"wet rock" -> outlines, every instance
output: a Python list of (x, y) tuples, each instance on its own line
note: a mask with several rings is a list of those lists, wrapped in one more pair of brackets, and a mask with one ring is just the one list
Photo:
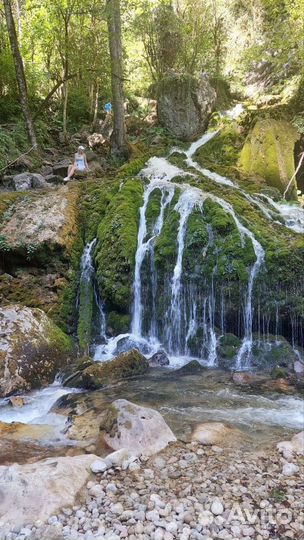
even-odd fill
[(253, 373), (247, 372), (235, 372), (232, 377), (233, 382), (236, 384), (241, 386), (245, 385), (251, 385), (259, 381), (260, 380), (258, 376)]
[(132, 349), (137, 349), (141, 354), (146, 355), (144, 354), (149, 354), (151, 349), (149, 345), (143, 340), (139, 340), (141, 339), (136, 340), (128, 336), (121, 338), (117, 343), (116, 349), (115, 350), (115, 354), (118, 354), (130, 351)]
[(54, 173), (47, 175), (45, 178), (46, 182), (50, 184), (61, 184), (63, 181), (63, 177), (59, 176), (61, 175), (53, 174)]
[(24, 397), (20, 396), (12, 396), (9, 398), (9, 402), (11, 406), (15, 408), (19, 408), (23, 406), (25, 404), (26, 400)]
[(53, 171), (53, 169), (51, 165), (46, 164), (42, 166), (40, 170), (40, 174), (44, 177), (47, 177), (48, 175), (52, 175)]
[(49, 188), (49, 186), (44, 177), (40, 174), (36, 173), (32, 173), (32, 185), (33, 189), (44, 188)]
[(73, 350), (71, 341), (46, 315), (42, 310), (27, 308), (16, 304), (0, 308), (0, 396), (7, 396), (15, 392), (36, 388), (48, 382), (52, 382), (56, 374), (62, 365), (68, 362)]
[(226, 444), (230, 442), (232, 438), (240, 437), (241, 433), (237, 430), (219, 422), (211, 422), (207, 423), (202, 423), (197, 425), (193, 431), (191, 439), (193, 442), (197, 442), (203, 445), (215, 445)]
[(84, 370), (82, 374), (82, 383), (83, 387), (92, 389), (101, 388), (112, 382), (138, 375), (146, 373), (149, 367), (149, 363), (143, 355), (135, 348), (130, 351), (122, 354), (113, 360), (108, 362), (96, 363), (93, 364)]
[(294, 387), (290, 385), (289, 381), (287, 379), (283, 378), (279, 378), (275, 380), (268, 381), (262, 385), (263, 390), (268, 390), (285, 394), (290, 395), (288, 394), (293, 394), (295, 391)]
[(15, 175), (13, 178), (13, 183), (16, 191), (27, 191), (31, 189), (32, 187), (32, 174), (30, 173), (20, 173), (22, 174)]
[(109, 447), (115, 450), (123, 448), (128, 450), (132, 455), (137, 456), (141, 455), (150, 456), (166, 447), (171, 442), (176, 441), (176, 438), (159, 413), (149, 408), (141, 407), (126, 400), (121, 399), (114, 402), (104, 415), (101, 421), (100, 428), (104, 440)]
[(58, 509), (74, 504), (77, 494), (86, 483), (90, 475), (90, 465), (97, 458), (93, 454), (83, 456), (52, 458), (32, 464), (20, 465), (15, 464), (8, 467), (0, 466), (0, 492), (1, 496), (0, 519), (7, 528), (17, 527), (21, 528), (34, 521), (46, 522)]
[(19, 422), (6, 423), (0, 421), (0, 438), (2, 439), (20, 441), (28, 440), (35, 441), (43, 441), (48, 438), (50, 438), (55, 431), (54, 427), (49, 425), (30, 424), (26, 424)]
[(187, 375), (193, 375), (200, 374), (206, 370), (206, 368), (200, 364), (197, 360), (192, 360), (185, 365), (181, 368), (175, 370), (174, 375), (182, 376)]
[(37, 173), (26, 172), (13, 176), (13, 183), (16, 191), (27, 191), (31, 189), (43, 188), (47, 188), (49, 187), (45, 179), (42, 175)]
[(170, 364), (170, 361), (168, 356), (165, 351), (161, 350), (156, 353), (149, 359), (149, 363), (151, 367), (166, 366)]
[(212, 87), (207, 77), (201, 77), (197, 79), (188, 75), (181, 75), (173, 73), (164, 77), (160, 82), (158, 86), (158, 98), (157, 109), (158, 119), (161, 125), (165, 127), (170, 131), (178, 138), (184, 140), (190, 140), (205, 129), (216, 100), (216, 92)]
[(302, 361), (298, 360), (297, 359), (294, 363), (294, 370), (297, 375), (304, 375), (304, 365)]

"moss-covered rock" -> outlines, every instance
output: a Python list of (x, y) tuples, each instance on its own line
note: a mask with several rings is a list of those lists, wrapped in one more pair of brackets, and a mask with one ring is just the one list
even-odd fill
[[(293, 125), (283, 120), (264, 119), (257, 121), (251, 133), (249, 134), (241, 153), (239, 163), (240, 170), (244, 173), (248, 175), (258, 176), (264, 179), (268, 185), (279, 189), (282, 194), (284, 192), (295, 171), (294, 152), (295, 143), (300, 138), (299, 134)], [(289, 198), (296, 198), (296, 182), (294, 181), (288, 193)]]
[(44, 384), (52, 382), (57, 372), (70, 360), (73, 353), (72, 342), (46, 315), (42, 310), (29, 308), (18, 305), (12, 305), (0, 308), (0, 396), (6, 396), (18, 391), (22, 391), (37, 388)]
[(97, 235), (98, 243), (97, 243), (95, 260), (97, 271), (97, 278), (100, 292), (103, 299), (118, 313), (127, 314), (129, 310), (131, 302), (133, 275), (137, 242), (137, 234), (139, 219), (139, 209), (142, 205), (143, 185), (139, 179), (131, 179), (126, 181), (117, 194), (113, 197), (106, 214), (99, 224)]
[(179, 75), (181, 74), (172, 73), (166, 75), (158, 84), (157, 92), (158, 94), (158, 116), (159, 122), (178, 138), (184, 140), (190, 140), (205, 128), (208, 122), (216, 100), (216, 92), (212, 87), (208, 79), (202, 77), (198, 79), (187, 74)]
[[(4, 255), (27, 260), (32, 261), (47, 262), (51, 260), (56, 253), (60, 253), (63, 258), (68, 254), (74, 243), (77, 232), (77, 206), (78, 192), (76, 188), (64, 192), (62, 188), (56, 192), (42, 195), (24, 196), (15, 200), (2, 215), (2, 220), (0, 226), (0, 233), (2, 240), (0, 248)], [(5, 197), (11, 200), (11, 195)]]
[(149, 363), (143, 355), (141, 355), (137, 349), (133, 349), (120, 355), (112, 361), (104, 362), (100, 363), (96, 362), (84, 370), (82, 374), (82, 386), (86, 388), (93, 389), (101, 388), (113, 382), (146, 373), (149, 367)]

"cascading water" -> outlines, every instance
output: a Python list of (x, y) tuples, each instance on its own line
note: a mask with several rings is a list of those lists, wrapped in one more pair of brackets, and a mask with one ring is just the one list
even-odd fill
[[(138, 235), (137, 248), (135, 263), (135, 274), (133, 286), (134, 296), (134, 301), (132, 325), (132, 334), (140, 337), (142, 334), (142, 314), (143, 310), (142, 301), (142, 293), (141, 270), (144, 259), (150, 248), (152, 271), (152, 279), (153, 297), (155, 301), (157, 284), (156, 275), (155, 276), (156, 271), (154, 261), (154, 251), (152, 246), (152, 242), (161, 232), (164, 220), (164, 214), (174, 195), (174, 188), (165, 189), (163, 188), (159, 215), (153, 229), (153, 235), (146, 241), (147, 231), (146, 212), (150, 196), (155, 189), (159, 189), (157, 182), (152, 182), (145, 191), (144, 198), (144, 203), (140, 210), (140, 219)], [(155, 305), (153, 301), (152, 311), (153, 309), (155, 312)]]
[[(82, 311), (91, 313), (92, 300), (94, 300), (98, 310), (99, 318), (99, 330), (100, 336), (105, 338), (106, 332), (106, 319), (104, 305), (99, 295), (95, 280), (95, 271), (93, 263), (93, 257), (97, 239), (95, 238), (85, 246), (81, 260), (81, 271), (77, 304), (79, 313)], [(89, 323), (92, 321), (86, 321)]]
[[(174, 192), (179, 189), (181, 194), (174, 208), (179, 215), (179, 222), (177, 234), (177, 255), (169, 290), (170, 300), (166, 315), (166, 328), (162, 342), (171, 355), (180, 356), (189, 354), (189, 341), (199, 323), (199, 311), (201, 313), (204, 336), (205, 354), (208, 365), (215, 365), (217, 354), (217, 339), (215, 329), (215, 313), (216, 303), (214, 287), (214, 271), (205, 296), (199, 307), (196, 299), (191, 296), (186, 300), (183, 291), (183, 261), (188, 220), (194, 209), (203, 213), (204, 202), (209, 199), (221, 206), (226, 213), (230, 214), (239, 232), (242, 246), (246, 236), (252, 243), (256, 258), (255, 262), (248, 272), (248, 281), (244, 309), (244, 337), (237, 361), (238, 368), (245, 367), (249, 362), (252, 345), (252, 334), (253, 316), (252, 299), (254, 280), (264, 260), (264, 252), (262, 247), (251, 232), (239, 220), (230, 204), (226, 201), (214, 195), (202, 191), (185, 183), (177, 184), (172, 181), (175, 176), (181, 176), (186, 174), (176, 167), (172, 166), (164, 159), (152, 158), (148, 163), (142, 174), (150, 179), (150, 184), (145, 188), (144, 203), (140, 211), (140, 223), (138, 235), (138, 246), (136, 255), (132, 333), (143, 338), (142, 328), (143, 311), (142, 296), (141, 270), (146, 254), (150, 254), (152, 296), (152, 319), (150, 336), (160, 339), (155, 318), (155, 303), (157, 282), (154, 258), (154, 249), (151, 245), (154, 239), (161, 234), (165, 208), (171, 203)], [(147, 229), (146, 214), (150, 196), (156, 188), (161, 189), (162, 193), (160, 207), (160, 212), (155, 224), (151, 237), (147, 239)], [(209, 134), (194, 144), (188, 152), (189, 157), (202, 144), (212, 138)], [(208, 231), (209, 237), (206, 252), (212, 241), (212, 232), (209, 225)], [(165, 197), (167, 190), (170, 195)]]
[[(172, 357), (196, 356), (210, 366), (216, 365), (218, 341), (217, 327), (223, 334), (226, 330), (226, 300), (222, 290), (218, 295), (215, 267), (209, 280), (205, 280), (199, 284), (185, 278), (184, 259), (186, 238), (189, 218), (194, 211), (204, 215), (204, 203), (208, 199), (215, 203), (231, 216), (238, 231), (242, 249), (246, 249), (245, 238), (249, 239), (255, 255), (255, 261), (248, 269), (248, 282), (244, 293), (243, 312), (243, 324), (239, 324), (239, 332), (243, 337), (235, 365), (236, 369), (247, 369), (250, 365), (253, 341), (253, 307), (254, 283), (264, 261), (264, 250), (254, 235), (238, 218), (231, 204), (219, 197), (201, 190), (186, 183), (186, 177), (197, 177), (193, 173), (185, 171), (170, 163), (166, 158), (154, 158), (150, 159), (139, 175), (150, 182), (145, 187), (143, 204), (140, 210), (140, 216), (133, 288), (134, 296), (132, 321), (130, 338), (156, 346), (163, 346)], [(297, 207), (276, 203), (268, 197), (259, 195), (253, 196), (248, 194), (231, 180), (201, 167), (194, 161), (193, 156), (199, 148), (216, 136), (218, 132), (207, 133), (185, 151), (173, 148), (172, 152), (184, 153), (187, 165), (214, 182), (237, 190), (252, 206), (256, 206), (267, 219), (274, 221), (276, 218), (295, 231), (300, 233), (302, 220), (304, 229), (304, 211)], [(169, 207), (179, 215), (176, 245), (176, 257), (172, 276), (160, 283), (155, 260), (155, 247), (162, 233), (166, 211)], [(152, 195), (157, 189), (160, 193), (159, 213), (153, 225), (148, 224), (147, 212)], [(214, 242), (211, 224), (207, 224), (208, 241), (203, 249), (204, 258)], [(163, 302), (167, 305), (163, 320), (158, 320), (159, 297), (161, 293)], [(106, 354), (108, 358), (115, 350), (109, 342)], [(172, 208), (171, 204), (174, 194), (180, 193), (178, 201)], [(200, 333), (201, 347), (197, 346), (197, 333)], [(179, 181), (173, 181), (178, 177)]]
[(170, 313), (167, 324), (167, 339), (169, 351), (175, 354), (180, 354), (182, 349), (182, 344), (181, 340), (182, 336), (182, 305), (181, 282), (183, 267), (183, 258), (185, 243), (185, 238), (188, 219), (193, 210), (195, 203), (191, 196), (191, 190), (187, 191), (184, 191), (175, 207), (175, 211), (179, 212), (180, 218), (177, 239), (177, 258), (173, 274), (171, 289), (171, 302)]

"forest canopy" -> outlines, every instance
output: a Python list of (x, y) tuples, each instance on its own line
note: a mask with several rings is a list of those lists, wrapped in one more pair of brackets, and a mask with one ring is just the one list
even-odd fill
[[(233, 90), (251, 97), (257, 92), (274, 94), (282, 93), (283, 99), (300, 87), (304, 69), (304, 0), (120, 0), (121, 11), (125, 93), (130, 102), (137, 97), (154, 97), (155, 85), (169, 70), (194, 75), (204, 71), (217, 81), (225, 81)], [(46, 112), (58, 129), (72, 131), (82, 124), (93, 120), (106, 102), (111, 99), (110, 63), (105, 1), (91, 0), (10, 0), (23, 62), (30, 106), (35, 118)], [(0, 115), (2, 124), (20, 115), (20, 103), (12, 54), (8, 35), (4, 9), (0, 13)], [(42, 111), (41, 104), (47, 97), (47, 107)]]

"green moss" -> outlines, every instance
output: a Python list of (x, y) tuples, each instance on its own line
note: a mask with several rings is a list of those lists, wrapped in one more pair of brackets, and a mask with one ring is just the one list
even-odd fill
[(107, 324), (109, 329), (116, 335), (123, 334), (128, 332), (130, 327), (131, 318), (129, 314), (121, 314), (114, 311), (111, 311), (108, 315), (107, 320)]
[[(245, 174), (249, 175), (258, 176), (264, 179), (268, 185), (272, 186), (278, 189), (283, 193), (289, 181), (292, 177), (295, 171), (294, 154), (294, 146), (299, 137), (297, 130), (289, 123), (285, 121), (270, 119), (265, 119), (257, 122), (248, 137), (240, 156), (239, 163), (240, 170)], [(296, 198), (296, 184), (295, 181), (289, 192), (290, 198)]]
[(131, 180), (127, 180), (120, 190), (113, 198), (110, 204), (106, 215), (101, 222), (98, 228), (97, 236), (98, 240), (95, 259), (97, 270), (97, 277), (100, 290), (103, 299), (111, 305), (115, 306), (120, 310), (124, 310), (128, 311), (131, 301), (133, 275), (137, 242), (137, 234), (139, 219), (139, 210), (142, 204), (143, 188), (141, 181), (136, 179)]
[(92, 323), (94, 303), (94, 292), (92, 284), (90, 281), (81, 281), (79, 289), (79, 301), (78, 318), (77, 333), (79, 345), (82, 351), (87, 351), (90, 344), (91, 338)]
[(203, 167), (224, 176), (232, 178), (238, 179), (239, 175), (238, 174), (237, 165), (241, 150), (244, 142), (244, 138), (243, 134), (236, 123), (231, 123), (220, 131), (218, 135), (212, 139), (205, 145), (200, 148), (195, 155), (195, 160)]
[(154, 226), (160, 211), (160, 203), (162, 195), (161, 190), (157, 189), (152, 192), (150, 196), (149, 201), (146, 212), (147, 230), (147, 236), (149, 237), (153, 236), (153, 226)]
[(84, 387), (92, 389), (101, 388), (112, 382), (144, 374), (149, 370), (149, 362), (140, 354), (138, 350), (134, 349), (120, 355), (120, 356), (109, 362), (95, 363), (91, 366), (85, 369), (82, 375), (82, 378)]

